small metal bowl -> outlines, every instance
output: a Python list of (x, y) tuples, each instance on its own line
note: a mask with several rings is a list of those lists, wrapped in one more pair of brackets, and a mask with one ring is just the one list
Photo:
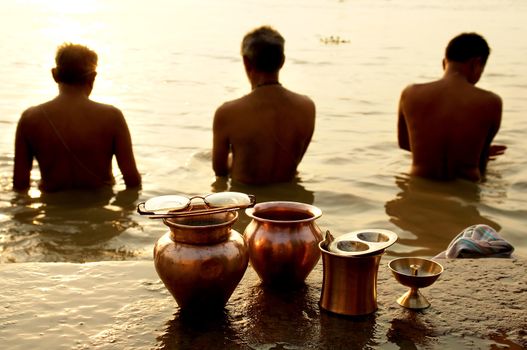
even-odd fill
[(400, 297), (397, 301), (401, 306), (412, 309), (423, 309), (429, 307), (431, 303), (420, 293), (419, 288), (425, 288), (431, 285), (437, 280), (444, 270), (441, 264), (429, 259), (412, 257), (396, 258), (389, 262), (388, 266), (397, 281), (401, 284), (411, 289)]

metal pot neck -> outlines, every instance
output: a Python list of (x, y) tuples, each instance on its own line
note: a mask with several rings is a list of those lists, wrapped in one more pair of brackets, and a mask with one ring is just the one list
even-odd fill
[(167, 218), (163, 219), (164, 224), (170, 228), (171, 234), (171, 239), (177, 242), (201, 245), (214, 244), (222, 242), (227, 240), (231, 232), (231, 228), (238, 218), (238, 213), (234, 211), (220, 213), (174, 218)]
[(277, 201), (273, 202), (265, 202), (256, 204), (254, 207), (246, 209), (246, 214), (253, 219), (257, 221), (279, 224), (285, 224), (308, 223), (312, 222), (320, 217), (322, 213), (320, 209), (314, 206), (305, 203), (282, 201)]

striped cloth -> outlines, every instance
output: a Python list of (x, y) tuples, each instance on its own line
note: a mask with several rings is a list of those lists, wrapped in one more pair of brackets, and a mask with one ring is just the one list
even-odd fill
[(435, 258), (481, 258), (485, 257), (500, 258), (510, 258), (514, 248), (511, 244), (499, 236), (499, 234), (490, 226), (480, 224), (468, 227), (455, 237), (448, 246), (447, 250), (437, 255)]

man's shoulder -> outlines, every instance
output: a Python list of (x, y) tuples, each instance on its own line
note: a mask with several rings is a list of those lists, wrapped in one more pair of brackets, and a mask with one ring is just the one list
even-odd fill
[(283, 89), (284, 93), (288, 98), (296, 100), (302, 103), (304, 103), (309, 104), (314, 106), (315, 104), (314, 102), (308, 95), (293, 91), (284, 87)]
[(315, 103), (309, 96), (301, 94), (295, 93), (299, 102), (300, 105), (307, 111), (311, 114), (314, 113), (314, 112), (316, 108)]
[(20, 122), (28, 123), (40, 118), (42, 114), (41, 111), (50, 102), (46, 102), (41, 104), (28, 107), (27, 109), (23, 111), (22, 116), (21, 114)]
[(247, 95), (231, 100), (226, 101), (222, 103), (219, 107), (219, 108), (224, 109), (236, 108), (238, 106), (245, 104), (247, 100)]
[(216, 115), (230, 114), (231, 113), (238, 110), (243, 107), (250, 103), (249, 95), (246, 95), (239, 98), (227, 101), (223, 103), (218, 107), (216, 111)]
[[(216, 115), (231, 115), (247, 109), (252, 109), (256, 105), (260, 105), (262, 102), (262, 97), (251, 93), (235, 99), (227, 101), (219, 106), (216, 111)], [(292, 102), (298, 106), (302, 106), (302, 108), (307, 108), (310, 110), (315, 110), (315, 103), (309, 96), (291, 91), (284, 88), (284, 91), (282, 96), (287, 101)], [(275, 98), (277, 97), (266, 100), (272, 103), (273, 99), (278, 103), (282, 103), (285, 101), (281, 98)]]
[(501, 97), (497, 94), (491, 91), (487, 90), (477, 87), (475, 87), (475, 91), (477, 92), (478, 96), (479, 97), (489, 103), (496, 104), (500, 104), (501, 106), (502, 101)]
[(22, 114), (22, 118), (24, 119), (28, 119), (32, 118), (37, 114), (36, 112), (41, 105), (37, 105), (39, 106), (31, 106), (24, 110)]
[(125, 118), (123, 113), (120, 109), (113, 105), (97, 102), (90, 100), (89, 103), (89, 111), (91, 117), (94, 121), (97, 120), (107, 126), (112, 125), (118, 128), (120, 126), (124, 123), (126, 123)]
[(432, 88), (433, 89), (440, 82), (437, 80), (433, 81), (420, 83), (413, 83), (408, 85), (403, 89), (402, 94), (403, 95), (410, 95), (418, 93), (422, 91), (428, 90)]
[(92, 108), (97, 110), (99, 112), (114, 114), (121, 115), (122, 113), (120, 109), (113, 105), (109, 104), (102, 103), (91, 100), (89, 100), (90, 105), (91, 103)]

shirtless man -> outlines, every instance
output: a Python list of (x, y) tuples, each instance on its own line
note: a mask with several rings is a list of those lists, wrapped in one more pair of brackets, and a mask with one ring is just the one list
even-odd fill
[(97, 54), (83, 45), (65, 44), (58, 48), (56, 56), (56, 68), (52, 68), (52, 75), (59, 88), (59, 95), (52, 100), (26, 110), (22, 115), (18, 123), (15, 142), (15, 155), (13, 181), (13, 188), (18, 191), (27, 191), (30, 186), (30, 174), (34, 157), (39, 165), (41, 176), (39, 187), (44, 193), (71, 189), (92, 189), (115, 184), (112, 172), (112, 159), (115, 155), (127, 188), (140, 186), (141, 178), (137, 169), (132, 149), (131, 139), (127, 124), (121, 111), (115, 107), (94, 102), (89, 99), (96, 74)]
[(408, 86), (402, 93), (399, 104), (398, 129), (398, 141), (401, 148), (412, 152), (413, 161), (411, 172), (414, 175), (441, 180), (448, 180), (462, 178), (477, 182), (482, 179), (489, 159), (503, 153), (506, 147), (497, 145), (491, 146), (491, 142), (497, 133), (500, 126), (502, 110), (502, 102), (499, 96), (491, 92), (475, 87), (483, 72), (490, 50), (486, 42), (480, 35), (473, 33), (463, 33), (451, 40), (447, 47), (443, 61), (444, 74), (442, 78), (433, 82)]
[(297, 173), (297, 168), (305, 153), (313, 135), (315, 122), (315, 106), (311, 99), (288, 90), (279, 83), (279, 72), (284, 62), (284, 39), (279, 33), (270, 27), (265, 26), (256, 29), (246, 35), (242, 42), (241, 52), (246, 73), (253, 89), (249, 94), (220, 106), (215, 113), (213, 125), (213, 166), (216, 176), (226, 176), (230, 173), (233, 180), (246, 184), (257, 185), (291, 181)]

